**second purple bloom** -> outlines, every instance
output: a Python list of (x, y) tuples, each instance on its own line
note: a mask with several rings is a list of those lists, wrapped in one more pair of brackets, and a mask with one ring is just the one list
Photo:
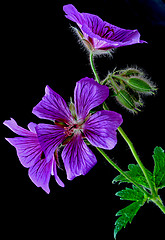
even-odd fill
[(119, 47), (126, 46), (138, 43), (146, 43), (145, 41), (141, 40), (140, 39), (140, 33), (136, 29), (134, 30), (124, 29), (111, 24), (107, 22), (102, 20), (101, 18), (96, 15), (88, 13), (80, 13), (72, 4), (68, 4), (63, 7), (63, 9), (66, 14), (65, 16), (70, 20), (76, 23), (80, 29), (80, 31), (78, 31), (78, 34), (88, 48), (96, 53), (107, 51), (113, 48), (117, 48)]
[(109, 91), (108, 87), (100, 85), (92, 79), (85, 78), (77, 82), (74, 92), (74, 105), (72, 102), (69, 108), (61, 96), (55, 92), (48, 86), (45, 88), (45, 95), (39, 103), (33, 108), (33, 113), (40, 118), (45, 119), (52, 120), (53, 124), (39, 124), (36, 128), (36, 130), (40, 144), (43, 150), (45, 155), (48, 160), (52, 158), (56, 150), (61, 144), (65, 146), (62, 152), (62, 157), (67, 174), (67, 178), (71, 180), (80, 175), (84, 175), (95, 165), (97, 161), (95, 156), (85, 143), (86, 139), (93, 146), (111, 150), (110, 149), (114, 148), (117, 142), (116, 130), (122, 123), (122, 116), (116, 112), (104, 110), (91, 114), (90, 111), (104, 102), (109, 95)]

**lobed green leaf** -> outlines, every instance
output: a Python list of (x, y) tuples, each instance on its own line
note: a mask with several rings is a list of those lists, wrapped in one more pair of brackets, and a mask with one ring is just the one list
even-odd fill
[[(149, 187), (148, 183), (140, 167), (138, 166), (140, 165), (133, 164), (129, 164), (128, 167), (129, 171), (124, 172), (135, 181), (139, 184), (146, 188), (150, 188)], [(118, 182), (125, 182), (129, 183), (130, 181), (124, 177), (124, 176), (120, 174), (119, 176), (118, 174), (118, 176), (114, 178), (113, 183)], [(146, 171), (149, 177), (153, 184), (154, 184), (154, 181), (152, 173), (148, 170), (146, 168)]]
[(123, 227), (125, 228), (127, 224), (127, 223), (131, 223), (133, 219), (139, 210), (141, 206), (143, 206), (147, 198), (144, 193), (141, 192), (137, 187), (133, 186), (133, 189), (129, 188), (125, 188), (125, 189), (116, 193), (117, 196), (119, 196), (121, 200), (130, 200), (134, 202), (122, 209), (117, 212), (116, 216), (121, 216), (116, 220), (115, 224), (114, 235), (115, 240), (117, 235), (117, 234)]
[(156, 148), (155, 146), (153, 158), (155, 163), (153, 175), (155, 183), (155, 185), (157, 189), (161, 189), (161, 188), (165, 187), (165, 155), (164, 150), (160, 147), (157, 146)]
[(121, 200), (125, 200), (136, 201), (143, 201), (144, 197), (144, 193), (141, 192), (138, 188), (133, 185), (133, 189), (129, 188), (126, 187), (126, 188), (116, 193), (116, 196), (119, 196)]

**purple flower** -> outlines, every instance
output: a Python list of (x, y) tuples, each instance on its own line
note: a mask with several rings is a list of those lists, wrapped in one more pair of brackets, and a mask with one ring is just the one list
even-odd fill
[(116, 129), (122, 124), (122, 119), (121, 115), (115, 112), (102, 110), (91, 115), (90, 110), (103, 103), (109, 94), (109, 88), (99, 84), (92, 79), (85, 78), (77, 82), (74, 92), (74, 105), (72, 102), (69, 109), (63, 98), (48, 86), (45, 88), (45, 95), (39, 103), (33, 108), (33, 113), (40, 118), (44, 119), (53, 120), (52, 125), (48, 124), (37, 124), (36, 130), (41, 147), (48, 161), (52, 158), (56, 150), (61, 144), (65, 146), (62, 152), (62, 157), (67, 174), (67, 178), (71, 180), (77, 176), (86, 174), (97, 162), (96, 157), (86, 144), (86, 140), (94, 146), (106, 149), (113, 149), (117, 142)]
[(120, 28), (102, 20), (101, 18), (95, 15), (87, 13), (82, 13), (78, 12), (76, 8), (71, 4), (68, 4), (63, 7), (64, 12), (68, 15), (65, 16), (72, 21), (77, 23), (77, 24), (81, 30), (81, 32), (77, 31), (81, 39), (84, 40), (85, 45), (92, 51), (96, 51), (94, 52), (101, 51), (106, 51), (113, 48), (118, 48), (118, 47), (130, 45), (138, 43), (146, 43), (145, 41), (141, 40), (140, 39), (140, 33), (136, 30), (128, 30)]
[(60, 186), (64, 187), (64, 185), (57, 175), (56, 164), (55, 158), (53, 154), (49, 160), (44, 154), (40, 144), (37, 136), (36, 131), (37, 124), (31, 122), (31, 123), (28, 124), (29, 131), (17, 125), (16, 121), (15, 120), (11, 118), (11, 120), (6, 120), (3, 124), (10, 128), (13, 132), (19, 135), (20, 135), (20, 137), (10, 138), (6, 138), (7, 141), (16, 148), (18, 157), (21, 163), (24, 167), (29, 168), (29, 176), (33, 183), (38, 187), (42, 187), (42, 189), (48, 193), (50, 192), (49, 186), (49, 182), (51, 174), (54, 175), (55, 179)]

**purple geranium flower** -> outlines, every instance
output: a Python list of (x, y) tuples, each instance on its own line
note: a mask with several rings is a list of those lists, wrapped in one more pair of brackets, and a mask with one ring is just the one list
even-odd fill
[(67, 14), (66, 17), (67, 18), (74, 22), (76, 22), (80, 29), (81, 29), (81, 33), (77, 30), (81, 39), (84, 40), (85, 45), (92, 51), (96, 51), (94, 52), (101, 51), (106, 51), (113, 48), (118, 48), (118, 47), (130, 45), (138, 43), (146, 43), (145, 41), (141, 40), (140, 39), (140, 33), (136, 30), (128, 30), (120, 28), (102, 20), (101, 18), (95, 15), (87, 13), (82, 13), (78, 12), (76, 8), (71, 4), (68, 4), (63, 7), (64, 12)]
[(85, 143), (86, 140), (94, 146), (106, 149), (113, 149), (117, 142), (116, 129), (122, 124), (122, 119), (121, 115), (115, 112), (102, 110), (91, 115), (90, 110), (103, 103), (109, 94), (109, 90), (107, 86), (100, 85), (92, 79), (85, 78), (77, 82), (74, 92), (74, 105), (72, 102), (69, 109), (63, 98), (48, 86), (45, 88), (45, 95), (39, 103), (33, 108), (33, 113), (40, 118), (45, 119), (52, 120), (54, 124), (37, 124), (36, 130), (40, 144), (48, 162), (53, 156), (55, 151), (61, 144), (65, 146), (62, 152), (62, 157), (67, 174), (67, 178), (71, 180), (77, 176), (86, 174), (96, 163), (97, 161), (95, 156)]
[(55, 178), (57, 182), (60, 186), (64, 187), (64, 185), (57, 175), (56, 164), (55, 158), (53, 154), (49, 159), (45, 157), (37, 136), (36, 131), (37, 124), (31, 122), (31, 123), (28, 124), (29, 131), (17, 125), (16, 121), (15, 120), (11, 118), (11, 120), (6, 120), (3, 124), (10, 128), (13, 132), (19, 135), (20, 135), (20, 137), (10, 138), (6, 138), (7, 141), (16, 148), (18, 157), (21, 163), (24, 167), (29, 168), (29, 176), (33, 183), (38, 187), (42, 187), (42, 189), (48, 193), (50, 192), (49, 187), (49, 182), (51, 174), (54, 175)]

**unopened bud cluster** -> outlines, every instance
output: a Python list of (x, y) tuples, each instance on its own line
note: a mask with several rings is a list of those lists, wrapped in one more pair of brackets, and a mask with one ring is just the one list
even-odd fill
[(141, 110), (138, 108), (144, 105), (143, 104), (141, 100), (141, 95), (144, 94), (153, 94), (157, 90), (156, 89), (145, 76), (143, 72), (135, 68), (127, 68), (127, 69), (116, 71), (108, 75), (109, 76), (105, 79), (104, 84), (108, 85), (112, 90), (113, 91), (113, 95), (122, 106), (135, 113), (136, 113)]

